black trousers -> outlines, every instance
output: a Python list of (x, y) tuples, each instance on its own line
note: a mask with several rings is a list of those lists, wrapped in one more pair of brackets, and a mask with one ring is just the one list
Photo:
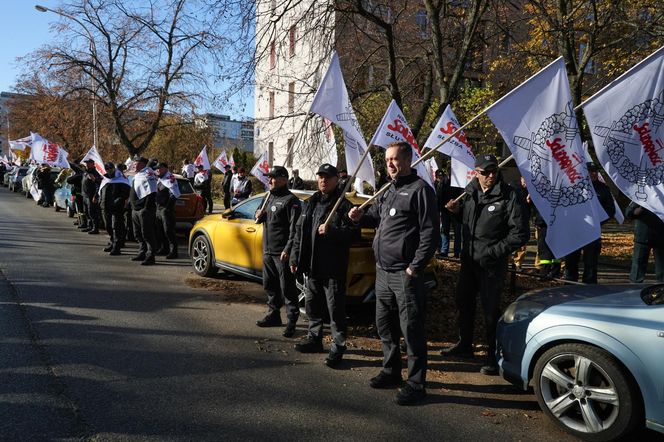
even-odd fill
[(124, 216), (124, 211), (119, 212), (108, 210), (102, 210), (102, 216), (104, 220), (105, 229), (110, 238), (110, 242), (113, 248), (113, 251), (119, 251), (121, 247), (120, 246), (124, 240), (126, 234), (126, 230)]
[(267, 295), (268, 314), (272, 314), (279, 315), (281, 307), (285, 305), (288, 321), (294, 323), (298, 320), (299, 316), (298, 296), (295, 279), (295, 275), (291, 273), (288, 262), (281, 262), (279, 255), (272, 255), (264, 253), (263, 258), (263, 286)]
[(579, 277), (579, 263), (581, 256), (583, 252), (583, 263), (584, 267), (583, 271), (582, 282), (588, 284), (597, 284), (597, 278), (598, 260), (601, 250), (601, 238), (600, 238), (573, 252), (565, 257), (565, 262), (564, 279), (572, 281), (578, 281)]
[(227, 209), (231, 208), (231, 196), (230, 191), (228, 192), (224, 192), (224, 208)]
[(346, 348), (347, 323), (346, 318), (346, 292), (345, 294), (346, 283), (345, 278), (336, 279), (332, 278), (315, 278), (309, 277), (307, 280), (307, 289), (305, 297), (305, 310), (309, 319), (308, 328), (308, 337), (312, 340), (322, 340), (323, 334), (323, 325), (326, 306), (330, 317), (330, 325), (332, 340), (331, 352), (341, 353), (345, 352)]
[(382, 371), (390, 375), (400, 375), (401, 371), (400, 338), (403, 334), (407, 346), (408, 368), (408, 383), (415, 388), (424, 388), (426, 382), (427, 360), (427, 345), (425, 331), (426, 307), (426, 293), (423, 279), (419, 277), (410, 277), (405, 270), (389, 272), (376, 266), (376, 320), (377, 330), (381, 340), (383, 353), (383, 366)]
[(86, 226), (90, 229), (95, 230), (99, 230), (100, 220), (100, 207), (98, 203), (93, 203), (92, 200), (84, 196), (83, 201), (84, 207), (84, 211), (88, 221)]
[(135, 238), (139, 245), (138, 255), (143, 255), (147, 258), (154, 257), (156, 250), (155, 226), (156, 220), (156, 210), (145, 208), (137, 211), (133, 209), (132, 216), (133, 229)]
[(211, 193), (201, 193), (200, 196), (202, 197), (203, 201), (203, 210), (205, 213), (206, 209), (208, 213), (212, 213), (213, 207), (213, 202)]
[(168, 249), (169, 253), (177, 253), (176, 226), (175, 211), (173, 207), (169, 209), (164, 207), (165, 208), (157, 208), (156, 215), (156, 221), (158, 249)]
[(488, 349), (488, 357), (494, 359), (496, 347), (496, 328), (500, 313), (500, 304), (502, 292), (507, 271), (507, 258), (501, 261), (491, 268), (486, 269), (468, 258), (462, 261), (456, 295), (456, 300), (458, 315), (460, 342), (461, 346), (468, 347), (473, 344), (476, 303), (478, 293), (481, 302)]

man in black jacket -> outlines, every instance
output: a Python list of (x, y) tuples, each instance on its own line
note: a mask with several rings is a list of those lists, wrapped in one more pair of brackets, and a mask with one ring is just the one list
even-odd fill
[(323, 318), (326, 305), (330, 316), (330, 325), (333, 343), (324, 364), (332, 368), (336, 367), (341, 363), (346, 347), (346, 337), (347, 327), (345, 311), (346, 283), (350, 248), (352, 241), (359, 238), (359, 230), (347, 216), (348, 212), (352, 206), (348, 200), (342, 199), (327, 225), (326, 222), (337, 200), (344, 197), (338, 186), (337, 168), (329, 164), (324, 164), (319, 167), (317, 174), (318, 191), (305, 202), (298, 225), (290, 259), (291, 271), (305, 275), (306, 286), (305, 307), (309, 321), (308, 338), (305, 343), (295, 345), (296, 350), (303, 353), (323, 352)]
[(391, 180), (388, 189), (365, 214), (358, 208), (352, 209), (349, 214), (351, 219), (367, 227), (378, 227), (373, 245), (376, 262), (376, 325), (381, 339), (384, 358), (382, 371), (370, 381), (371, 388), (393, 388), (401, 384), (400, 336), (403, 332), (407, 348), (408, 362), (408, 381), (394, 399), (400, 405), (415, 404), (424, 400), (426, 394), (427, 346), (425, 333), (426, 291), (422, 274), (436, 251), (440, 238), (440, 221), (434, 190), (411, 169), (412, 149), (407, 142), (395, 142), (388, 145), (385, 154), (387, 170)]
[(151, 265), (155, 264), (156, 241), (155, 236), (156, 212), (156, 200), (157, 180), (154, 171), (147, 166), (147, 160), (143, 157), (139, 157), (135, 159), (137, 172), (134, 177), (131, 188), (129, 198), (132, 209), (132, 221), (135, 239), (139, 244), (139, 253), (130, 260), (134, 261), (141, 261), (141, 265)]
[(222, 188), (224, 197), (224, 208), (228, 210), (231, 206), (231, 201), (232, 195), (231, 188), (233, 175), (230, 164), (226, 164), (224, 167), (225, 170), (222, 184)]
[(42, 206), (46, 208), (52, 206), (54, 198), (55, 187), (54, 186), (54, 181), (51, 175), (51, 167), (47, 164), (43, 164), (36, 172), (36, 176), (38, 187), (42, 192), (41, 200)]
[(198, 165), (197, 167), (198, 171), (194, 178), (194, 182), (193, 186), (199, 193), (203, 200), (203, 211), (208, 211), (208, 214), (211, 214), (213, 209), (213, 204), (211, 186), (211, 171), (205, 170), (203, 165)]
[(495, 155), (479, 155), (476, 160), (476, 176), (466, 188), (463, 198), (459, 201), (451, 200), (446, 204), (447, 210), (462, 221), (463, 235), (463, 245), (461, 255), (461, 265), (456, 294), (460, 339), (456, 346), (443, 350), (442, 355), (465, 357), (473, 357), (473, 341), (476, 298), (478, 293), (482, 304), (488, 351), (486, 360), (480, 371), (484, 374), (491, 375), (497, 374), (497, 363), (495, 357), (496, 326), (500, 315), (500, 300), (508, 265), (508, 257), (529, 240), (529, 226), (527, 212), (518, 192), (502, 180)]
[(157, 187), (156, 200), (157, 239), (160, 246), (157, 254), (162, 255), (166, 255), (166, 259), (177, 259), (179, 255), (177, 245), (175, 228), (176, 224), (175, 205), (180, 193), (177, 181), (174, 175), (169, 171), (167, 163), (159, 162), (157, 168), (157, 176), (159, 180)]
[(263, 286), (267, 294), (268, 314), (256, 323), (260, 327), (281, 326), (280, 308), (285, 304), (287, 312), (288, 323), (283, 333), (283, 337), (293, 337), (299, 314), (298, 298), (294, 275), (290, 271), (288, 263), (296, 231), (296, 224), (299, 219), (301, 211), (300, 200), (288, 190), (288, 172), (283, 166), (273, 166), (266, 175), (269, 179), (270, 192), (266, 196), (267, 200), (263, 209), (259, 209), (256, 213), (256, 224), (263, 224)]
[(648, 262), (651, 248), (653, 252), (655, 263), (655, 279), (659, 282), (664, 282), (664, 223), (657, 215), (634, 202), (630, 202), (625, 211), (625, 216), (630, 219), (634, 219), (634, 244), (631, 268), (629, 279), (634, 283), (643, 283), (645, 279)]
[[(579, 275), (579, 263), (581, 256), (583, 252), (583, 262), (584, 266), (583, 271), (582, 282), (588, 284), (597, 284), (598, 259), (601, 252), (601, 237), (596, 240), (573, 252), (565, 257), (565, 262), (564, 279), (572, 281), (578, 281)], [(613, 197), (608, 186), (599, 180), (599, 167), (593, 163), (587, 163), (588, 171), (595, 191), (602, 207), (609, 216), (602, 224), (606, 222), (615, 215), (615, 205)]]
[(297, 169), (293, 169), (293, 177), (288, 180), (288, 187), (289, 189), (298, 190), (304, 189), (304, 183), (301, 177), (299, 177), (299, 170)]
[(91, 234), (99, 234), (100, 212), (99, 202), (97, 198), (97, 194), (102, 180), (101, 174), (96, 169), (94, 159), (88, 158), (85, 162), (86, 169), (84, 171), (81, 185), (84, 208), (88, 224), (87, 228), (82, 230)]
[(109, 243), (103, 250), (113, 256), (121, 254), (120, 250), (124, 243), (125, 234), (124, 209), (129, 196), (130, 188), (128, 180), (117, 170), (112, 162), (107, 162), (105, 166), (106, 173), (100, 187), (99, 193), (100, 199), (100, 205), (106, 230), (109, 236)]

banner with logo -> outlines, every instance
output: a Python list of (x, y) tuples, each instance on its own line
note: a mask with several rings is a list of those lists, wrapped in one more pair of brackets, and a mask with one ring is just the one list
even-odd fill
[(583, 104), (583, 109), (591, 131), (594, 146), (599, 162), (616, 185), (628, 198), (664, 219), (664, 46), (614, 81)]
[(209, 159), (207, 153), (207, 148), (205, 145), (194, 161), (195, 166), (203, 165), (204, 170), (210, 170), (210, 164)]
[(375, 189), (375, 174), (369, 153), (360, 165), (360, 160), (368, 148), (350, 101), (344, 79), (341, 70), (337, 53), (333, 52), (332, 60), (313, 100), (310, 111), (328, 119), (343, 130), (346, 165), (349, 173), (355, 173), (357, 177), (368, 183)]
[[(614, 218), (619, 224), (623, 224), (625, 220), (623, 212), (612, 193), (615, 211)], [(585, 141), (582, 143), (582, 147), (585, 158), (586, 163), (593, 162), (592, 158), (590, 155), (588, 148), (588, 143), (589, 142)], [(601, 183), (606, 184), (606, 181), (601, 173), (598, 173), (598, 179)]]
[(157, 191), (157, 180), (156, 173), (150, 167), (146, 167), (135, 174), (132, 184), (133, 188), (136, 193), (138, 198), (141, 199)]
[(502, 98), (488, 109), (487, 114), (499, 131), (510, 149), (521, 174), (526, 181), (527, 189), (537, 209), (548, 226), (546, 242), (556, 258), (560, 258), (599, 238), (601, 233), (600, 223), (609, 217), (602, 208), (595, 192), (586, 167), (575, 113), (563, 58), (561, 57), (555, 61)]
[[(475, 159), (471, 146), (466, 137), (465, 132), (462, 131), (440, 147), (438, 151), (465, 164), (469, 168), (474, 169)], [(446, 139), (461, 126), (452, 110), (450, 105), (448, 105), (435, 126), (424, 145), (425, 148), (432, 149), (441, 142)]]
[(251, 170), (250, 174), (257, 178), (264, 186), (266, 190), (269, 188), (269, 179), (264, 174), (268, 173), (270, 168), (268, 158), (268, 153), (266, 150), (260, 157)]
[(35, 133), (31, 133), (31, 148), (29, 160), (39, 165), (46, 163), (51, 166), (66, 168), (70, 167), (67, 159), (68, 157), (68, 153), (58, 145), (47, 140)]
[(177, 180), (174, 174), (169, 171), (167, 171), (165, 175), (161, 177), (158, 177), (158, 187), (161, 186), (168, 188), (170, 192), (175, 198), (180, 198), (181, 194)]
[(472, 168), (469, 167), (464, 163), (452, 157), (450, 164), (450, 186), (453, 187), (463, 188), (465, 189), (475, 176), (476, 173), (474, 167)]

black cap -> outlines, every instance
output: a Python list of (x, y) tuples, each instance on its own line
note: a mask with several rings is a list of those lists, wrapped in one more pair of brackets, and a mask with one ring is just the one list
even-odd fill
[(231, 165), (229, 164), (227, 164), (223, 167), (226, 169), (231, 169)]
[(204, 169), (205, 166), (202, 164), (200, 164), (196, 166), (198, 169)]
[(106, 162), (104, 165), (105, 169), (115, 169), (115, 167), (114, 163), (110, 162)]
[(269, 169), (268, 173), (264, 173), (263, 175), (269, 177), (275, 177), (273, 178), (283, 177), (288, 178), (289, 176), (288, 172), (286, 168), (282, 166), (273, 166), (273, 167)]
[(438, 168), (435, 172), (435, 176), (444, 176), (444, 174), (443, 170), (439, 169)]
[(322, 174), (330, 176), (338, 176), (338, 173), (337, 168), (327, 163), (323, 163), (319, 168), (316, 174), (318, 175)]
[(135, 162), (139, 162), (147, 164), (149, 160), (144, 157), (136, 155), (133, 159)]
[(168, 169), (168, 164), (164, 162), (159, 162), (157, 166), (157, 168), (163, 168), (161, 167)]
[(483, 155), (479, 155), (476, 159), (475, 164), (476, 169), (486, 170), (490, 170), (494, 169), (498, 167), (498, 162), (495, 156), (490, 154)]
[(82, 161), (85, 163), (92, 162), (94, 163), (94, 159), (90, 158), (88, 158)]
[(587, 165), (588, 172), (589, 171), (599, 171), (599, 166), (592, 162), (588, 162)]

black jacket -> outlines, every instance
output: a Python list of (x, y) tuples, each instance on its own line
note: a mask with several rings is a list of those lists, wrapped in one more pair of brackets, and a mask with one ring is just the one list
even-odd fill
[(133, 211), (137, 211), (145, 209), (152, 210), (156, 210), (156, 191), (140, 199), (138, 197), (132, 184), (130, 188), (129, 199), (131, 208)]
[(199, 191), (202, 196), (207, 196), (211, 195), (211, 182), (212, 178), (210, 173), (207, 178), (206, 180), (199, 184), (194, 181), (193, 187), (197, 190)]
[(36, 184), (39, 189), (48, 190), (52, 189), (54, 185), (54, 182), (51, 176), (51, 167), (44, 167), (39, 169), (36, 173)]
[(231, 191), (231, 184), (233, 175), (231, 171), (227, 171), (229, 172), (224, 173), (224, 178), (222, 184), (222, 189), (224, 193), (225, 194), (229, 195)]
[(103, 211), (114, 213), (121, 213), (124, 211), (125, 203), (129, 196), (130, 192), (130, 186), (124, 183), (108, 183), (101, 188), (100, 193), (100, 206)]
[(474, 178), (466, 188), (466, 193), (460, 201), (461, 211), (455, 215), (463, 223), (462, 230), (463, 245), (462, 252), (462, 260), (471, 259), (484, 268), (492, 268), (496, 266), (506, 264), (508, 256), (526, 243), (530, 235), (528, 217), (520, 194), (499, 176), (494, 186), (485, 193), (481, 191), (478, 179)]
[(593, 186), (601, 205), (608, 215), (610, 217), (601, 224), (603, 224), (615, 216), (615, 205), (613, 197), (608, 186), (598, 180), (592, 182)]
[(263, 250), (264, 254), (273, 255), (279, 255), (283, 252), (290, 254), (296, 231), (296, 226), (301, 214), (301, 203), (299, 199), (289, 191), (287, 187), (283, 187), (274, 191), (270, 191), (267, 195), (268, 200), (263, 212), (257, 220), (258, 224), (264, 223), (263, 236)]
[[(625, 210), (625, 216), (634, 220), (634, 242), (656, 248), (664, 248), (664, 223), (657, 215), (634, 202), (631, 202)], [(635, 214), (635, 210), (641, 206), (641, 213), (638, 215)]]
[(304, 187), (304, 183), (302, 179), (298, 176), (299, 177), (291, 177), (288, 182), (288, 188), (291, 189), (297, 190), (305, 188)]
[(83, 197), (92, 200), (95, 195), (97, 194), (102, 178), (101, 174), (95, 169), (90, 170), (84, 170), (82, 180), (81, 189)]
[(353, 205), (344, 198), (339, 205), (328, 225), (328, 231), (326, 235), (317, 234), (319, 226), (324, 223), (341, 193), (337, 188), (334, 193), (326, 196), (319, 191), (315, 193), (304, 203), (301, 216), (297, 224), (297, 229), (292, 248), (289, 262), (291, 266), (298, 266), (298, 273), (305, 273), (314, 278), (331, 278), (345, 280), (348, 267), (350, 246), (353, 241), (360, 238), (360, 229), (346, 216)]
[(440, 219), (434, 190), (418, 176), (415, 170), (411, 170), (411, 174), (392, 181), (388, 188), (362, 218), (361, 222), (364, 227), (379, 227), (372, 243), (377, 265), (382, 269), (388, 271), (404, 270), (409, 267), (416, 273), (423, 271), (435, 253), (440, 240)]
[(173, 194), (167, 187), (160, 183), (158, 183), (157, 187), (157, 191), (155, 195), (155, 201), (157, 209), (164, 209), (168, 211), (174, 211), (177, 198)]

